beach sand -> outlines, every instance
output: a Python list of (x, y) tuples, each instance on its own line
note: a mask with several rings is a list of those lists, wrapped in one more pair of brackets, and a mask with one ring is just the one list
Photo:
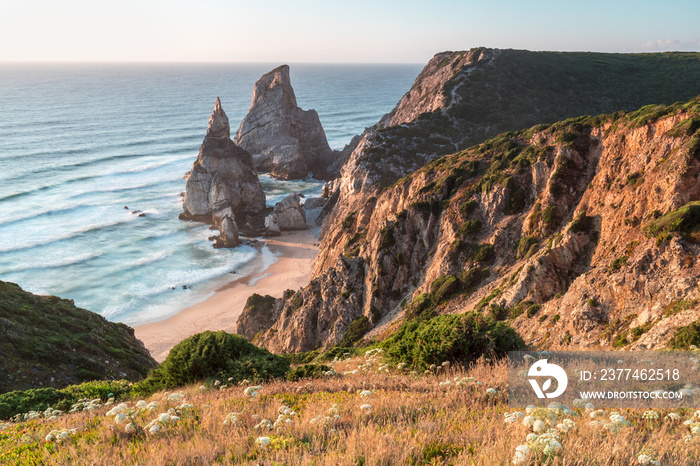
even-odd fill
[[(314, 260), (318, 252), (317, 241), (310, 230), (295, 232), (283, 232), (282, 236), (261, 240), (277, 258), (276, 262), (266, 269), (234, 281), (221, 288), (205, 301), (189, 307), (167, 319), (134, 327), (136, 337), (142, 341), (157, 361), (162, 362), (167, 356), (171, 348), (181, 341), (192, 335), (207, 330), (222, 330), (233, 333), (237, 319), (244, 307), (248, 297), (254, 293), (281, 297), (285, 289), (296, 290), (308, 284)], [(261, 259), (260, 268), (264, 267)]]

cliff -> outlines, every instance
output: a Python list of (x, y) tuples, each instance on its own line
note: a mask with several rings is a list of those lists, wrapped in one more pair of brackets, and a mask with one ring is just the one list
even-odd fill
[(669, 344), (677, 329), (695, 322), (699, 313), (700, 195), (700, 98), (684, 104), (645, 107), (637, 112), (578, 118), (503, 135), (477, 146), (435, 160), (366, 200), (334, 225), (332, 247), (325, 237), (322, 264), (309, 286), (285, 298), (269, 322), (269, 330), (259, 332), (254, 340), (276, 351), (302, 351), (337, 344), (352, 322), (366, 316), (372, 329), (367, 336), (380, 339), (393, 331), (400, 319), (476, 310), (510, 322), (530, 344), (544, 348), (662, 348)]
[(283, 65), (260, 77), (254, 86), (249, 113), (242, 121), (235, 137), (235, 142), (252, 155), (256, 169), (281, 179), (305, 179), (311, 171), (317, 179), (327, 179), (332, 175), (336, 175), (342, 160), (339, 155), (330, 149), (316, 110), (305, 111), (298, 107), (294, 91), (291, 85), (288, 65)]
[(265, 208), (265, 195), (254, 167), (251, 155), (230, 140), (229, 120), (222, 108), (218, 97), (214, 109), (210, 117), (207, 131), (192, 170), (185, 175), (186, 185), (183, 203), (183, 213), (179, 217), (184, 220), (193, 220), (211, 223), (220, 230), (221, 234), (214, 246), (232, 247), (238, 243), (238, 226), (236, 218), (247, 223), (249, 215), (261, 215)]
[(573, 117), (636, 109), (649, 104), (669, 104), (700, 95), (700, 53), (617, 54), (541, 52), (491, 49), (481, 47), (462, 52), (446, 52), (435, 55), (420, 74), (411, 88), (392, 111), (356, 140), (339, 178), (332, 183), (334, 207), (325, 220), (321, 236), (321, 252), (314, 271), (315, 275), (332, 266), (342, 250), (342, 223), (352, 212), (361, 212), (387, 187), (435, 158), (462, 150), (503, 132), (521, 130), (537, 124), (551, 123)]
[(135, 338), (133, 329), (123, 324), (109, 322), (99, 315), (75, 306), (72, 301), (52, 296), (44, 297), (25, 292), (15, 284), (0, 281), (0, 375), (0, 393), (16, 390), (44, 387), (60, 388), (85, 381), (105, 379), (120, 379), (139, 380), (151, 369), (156, 367), (156, 363), (141, 342)]

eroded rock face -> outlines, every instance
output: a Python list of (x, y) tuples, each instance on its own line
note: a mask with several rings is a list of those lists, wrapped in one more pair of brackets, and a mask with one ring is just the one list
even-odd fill
[[(374, 328), (367, 338), (384, 336), (422, 294), (437, 293), (445, 283), (455, 283), (433, 309), (439, 314), (472, 311), (488, 313), (503, 312), (530, 346), (545, 349), (663, 349), (680, 325), (687, 325), (700, 317), (700, 246), (694, 236), (673, 230), (663, 234), (654, 233), (659, 225), (677, 228), (664, 219), (674, 218), (690, 205), (700, 205), (700, 157), (691, 123), (700, 109), (700, 102), (694, 101), (687, 106), (671, 107), (663, 117), (650, 118), (640, 126), (623, 114), (590, 126), (561, 125), (502, 138), (454, 155), (410, 175), (340, 219), (336, 236), (326, 238), (339, 252), (333, 264), (322, 248), (320, 259), (330, 264), (315, 274), (309, 285), (287, 300), (267, 332), (260, 332), (256, 343), (278, 351), (304, 351), (337, 343), (351, 321), (363, 314)], [(510, 147), (513, 163), (501, 165), (501, 147)], [(529, 156), (529, 164), (518, 165), (518, 156)]]
[[(222, 108), (218, 97), (214, 109), (210, 117), (207, 132), (192, 170), (185, 176), (186, 186), (183, 204), (184, 211), (180, 218), (186, 220), (195, 220), (214, 224), (218, 229), (223, 219), (229, 217), (235, 226), (235, 215), (260, 214), (265, 208), (265, 196), (252, 162), (252, 156), (231, 141), (228, 118)], [(235, 242), (229, 228), (233, 225), (229, 222), (221, 227), (228, 231), (226, 244), (231, 244)]]
[(295, 95), (291, 85), (288, 65), (283, 65), (262, 76), (255, 85), (248, 115), (242, 121), (235, 138), (236, 143), (252, 155), (256, 169), (281, 179), (305, 179), (311, 171), (316, 178), (326, 179), (339, 169), (338, 156), (330, 149), (316, 110), (305, 111), (298, 107)]
[(311, 281), (307, 287), (297, 292), (285, 292), (283, 298), (275, 300), (274, 306), (268, 306), (265, 311), (247, 306), (237, 321), (236, 333), (247, 336), (258, 335), (252, 341), (257, 344), (263, 344), (273, 352), (299, 352), (306, 351), (319, 347), (327, 348), (340, 342), (345, 331), (352, 321), (361, 316), (364, 298), (362, 290), (365, 263), (361, 258), (347, 260), (341, 257), (335, 267)]

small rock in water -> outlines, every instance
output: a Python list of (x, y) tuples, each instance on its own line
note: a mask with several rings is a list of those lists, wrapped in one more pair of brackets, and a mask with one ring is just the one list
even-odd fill
[(135, 214), (141, 213), (141, 211), (139, 210), (135, 210), (130, 213)]
[(141, 217), (145, 217), (146, 215), (145, 213), (141, 213), (137, 216)]
[(187, 289), (187, 285), (183, 285), (182, 287), (183, 289)]
[(125, 211), (126, 210), (129, 210), (129, 207), (128, 206), (124, 206)]

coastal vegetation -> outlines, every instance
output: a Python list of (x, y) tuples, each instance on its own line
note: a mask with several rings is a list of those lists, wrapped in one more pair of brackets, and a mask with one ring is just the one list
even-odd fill
[(0, 393), (42, 387), (61, 388), (83, 382), (108, 378), (138, 380), (157, 365), (142, 344), (135, 338), (133, 329), (123, 324), (110, 322), (98, 314), (76, 307), (72, 301), (54, 296), (38, 296), (24, 291), (16, 284), (0, 281), (0, 352), (3, 356), (0, 361)]
[(694, 464), (700, 462), (700, 417), (692, 410), (621, 410), (599, 409), (592, 403), (567, 406), (554, 403), (545, 409), (510, 408), (507, 401), (507, 362), (482, 358), (467, 366), (440, 364), (424, 373), (385, 363), (376, 350), (364, 355), (342, 358), (329, 364), (333, 372), (312, 380), (274, 380), (261, 384), (193, 384), (145, 397), (118, 396), (109, 400), (102, 399), (75, 413), (38, 412), (18, 422), (0, 422), (0, 463), (7, 464), (278, 464), (336, 464), (340, 465), (379, 464), (611, 464)]

